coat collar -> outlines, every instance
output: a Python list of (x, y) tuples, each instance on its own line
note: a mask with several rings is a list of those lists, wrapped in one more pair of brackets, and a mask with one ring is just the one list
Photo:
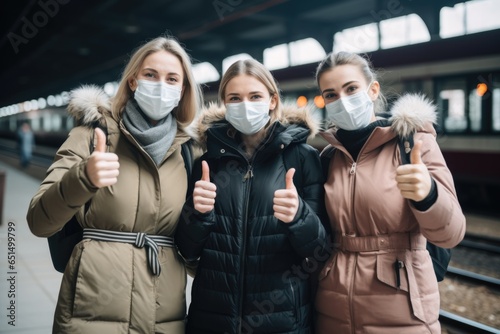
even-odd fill
[[(320, 121), (314, 108), (310, 106), (300, 108), (288, 103), (283, 105), (282, 110), (283, 117), (279, 121), (288, 131), (290, 135), (294, 136), (301, 132), (298, 128), (306, 129), (308, 133), (306, 137), (313, 138), (319, 131), (320, 125)], [(226, 108), (220, 104), (210, 103), (207, 107), (203, 109), (201, 115), (195, 128), (198, 132), (197, 137), (203, 145), (206, 145), (208, 130), (217, 128), (226, 131), (231, 127), (225, 119)]]

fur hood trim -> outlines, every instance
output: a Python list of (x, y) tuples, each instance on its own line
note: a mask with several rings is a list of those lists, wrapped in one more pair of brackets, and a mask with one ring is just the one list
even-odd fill
[[(320, 114), (313, 105), (308, 105), (304, 107), (298, 107), (293, 103), (284, 103), (282, 106), (282, 115), (280, 122), (285, 125), (298, 124), (307, 127), (310, 131), (309, 138), (314, 138), (320, 129)], [(217, 123), (225, 121), (226, 107), (217, 103), (211, 102), (208, 106), (203, 109), (201, 115), (198, 120), (198, 124), (197, 128), (198, 132), (198, 137), (201, 142), (206, 142), (206, 134), (207, 130)]]
[(89, 126), (96, 122), (101, 120), (104, 116), (104, 114), (110, 114), (111, 110), (111, 102), (109, 97), (100, 87), (93, 85), (84, 85), (70, 92), (70, 103), (67, 108), (69, 114), (75, 118), (77, 124)]
[(436, 122), (436, 106), (428, 99), (424, 95), (418, 94), (406, 94), (397, 100), (391, 109), (391, 116), (388, 121), (391, 121), (391, 127), (400, 137), (406, 137), (418, 131), (432, 131), (432, 124)]

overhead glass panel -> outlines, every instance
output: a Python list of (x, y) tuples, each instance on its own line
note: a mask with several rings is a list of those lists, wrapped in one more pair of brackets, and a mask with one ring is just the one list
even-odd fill
[(378, 37), (378, 27), (376, 22), (352, 28), (345, 29), (341, 32), (337, 32), (334, 36), (333, 52), (346, 51), (358, 53), (377, 50), (379, 48)]
[(430, 34), (423, 20), (417, 14), (412, 14), (408, 15), (384, 20), (380, 22), (381, 44), (381, 48), (385, 49), (417, 43), (425, 42), (430, 40)]
[(290, 66), (289, 56), (288, 51), (288, 44), (280, 44), (274, 46), (270, 48), (266, 48), (263, 53), (263, 57), (264, 65), (270, 70), (285, 68)]
[(445, 38), (484, 31), (496, 29), (500, 28), (500, 21), (498, 18), (500, 14), (500, 0), (474, 0), (457, 4), (453, 7), (443, 7), (440, 12), (440, 37)]
[(222, 61), (223, 73), (225, 73), (228, 68), (235, 62), (239, 60), (252, 59), (253, 57), (246, 53), (242, 53), (240, 54), (234, 55), (227, 57)]
[(325, 51), (321, 45), (316, 39), (312, 38), (308, 38), (299, 40), (289, 43), (290, 57), (292, 66), (310, 63), (322, 60), (326, 55)]
[(216, 81), (220, 79), (220, 75), (214, 66), (208, 62), (204, 62), (197, 64), (193, 65), (193, 74), (197, 83), (201, 84), (203, 83)]

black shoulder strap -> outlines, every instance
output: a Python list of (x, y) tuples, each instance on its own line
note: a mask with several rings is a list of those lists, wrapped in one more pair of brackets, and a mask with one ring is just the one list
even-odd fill
[(106, 144), (108, 151), (110, 146), (110, 141), (108, 133), (107, 123), (105, 118), (104, 117), (100, 120), (97, 120), (92, 123), (91, 126), (94, 130), (92, 134), (92, 139), (89, 144), (89, 151), (91, 155), (96, 145), (95, 130), (96, 128), (100, 128), (104, 133), (106, 137)]
[(186, 170), (187, 176), (187, 180), (188, 188), (186, 196), (188, 196), (188, 194), (192, 194), (191, 183), (191, 179), (194, 162), (192, 148), (192, 144), (193, 146), (192, 140), (189, 140), (181, 145), (181, 154), (183, 158)]
[(413, 134), (408, 135), (410, 136), (404, 137), (399, 137), (399, 146), (401, 158), (401, 162), (404, 166), (404, 164), (409, 164), (411, 161), (410, 156), (411, 150), (413, 147), (414, 143)]

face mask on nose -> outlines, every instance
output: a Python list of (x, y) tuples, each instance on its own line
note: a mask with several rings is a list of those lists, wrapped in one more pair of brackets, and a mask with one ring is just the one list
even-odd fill
[(264, 127), (270, 119), (269, 112), (269, 102), (249, 102), (246, 101), (238, 103), (230, 103), (226, 104), (226, 109), (225, 119), (237, 130), (246, 135), (251, 135), (256, 133)]
[(159, 120), (165, 118), (179, 103), (181, 96), (181, 86), (170, 85), (163, 82), (156, 82), (145, 80), (137, 80), (138, 86), (134, 94), (134, 97), (142, 111), (152, 120)]
[(330, 120), (338, 127), (345, 130), (354, 130), (363, 128), (370, 124), (373, 111), (373, 102), (370, 98), (367, 93), (371, 85), (370, 83), (367, 91), (362, 91), (352, 95), (343, 97), (326, 105), (327, 119)]

